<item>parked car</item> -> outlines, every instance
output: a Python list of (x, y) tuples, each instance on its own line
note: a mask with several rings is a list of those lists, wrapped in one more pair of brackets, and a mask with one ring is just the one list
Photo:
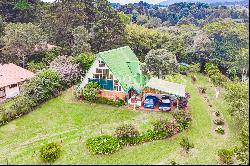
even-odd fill
[(170, 103), (170, 97), (166, 95), (162, 95), (161, 100), (162, 103)]
[(144, 108), (149, 108), (154, 109), (154, 107), (158, 104), (159, 100), (156, 96), (147, 96), (145, 99), (144, 104)]
[(170, 101), (166, 102), (161, 102), (159, 106), (159, 110), (164, 111), (170, 111), (171, 109), (171, 101), (168, 99)]

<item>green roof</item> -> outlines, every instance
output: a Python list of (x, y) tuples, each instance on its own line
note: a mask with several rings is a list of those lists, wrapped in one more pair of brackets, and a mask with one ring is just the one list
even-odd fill
[(117, 79), (124, 90), (124, 91), (128, 92), (131, 88), (135, 89), (140, 94), (142, 89), (145, 84), (145, 78), (141, 72), (140, 65), (141, 64), (136, 56), (130, 47), (126, 46), (124, 47), (123, 47), (107, 51), (98, 53), (97, 56), (103, 60), (113, 74), (116, 79)]

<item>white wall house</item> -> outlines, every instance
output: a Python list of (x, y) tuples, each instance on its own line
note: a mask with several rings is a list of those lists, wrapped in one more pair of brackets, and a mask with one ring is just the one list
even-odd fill
[(31, 72), (16, 65), (12, 64), (3, 64), (5, 65), (0, 65), (0, 101), (18, 96), (21, 92), (20, 90), (20, 86), (25, 80), (34, 76), (34, 73)]

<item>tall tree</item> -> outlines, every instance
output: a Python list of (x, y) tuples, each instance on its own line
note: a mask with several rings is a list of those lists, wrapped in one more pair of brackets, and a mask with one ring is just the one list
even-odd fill
[(58, 46), (62, 47), (63, 49), (62, 51), (66, 54), (71, 54), (71, 52), (70, 45), (71, 45), (73, 41), (72, 30), (76, 27), (83, 25), (86, 23), (86, 17), (84, 0), (56, 0), (55, 2), (44, 7), (44, 11), (40, 13), (44, 13), (42, 16), (41, 21), (41, 25), (46, 31), (49, 35), (50, 39), (50, 41)]
[(90, 36), (87, 30), (84, 26), (80, 26), (76, 28), (75, 28), (72, 33), (73, 37), (73, 42), (71, 47), (72, 51), (73, 56), (74, 55), (78, 55), (82, 53), (90, 53), (91, 51), (91, 47), (89, 43), (90, 39)]
[(160, 78), (164, 77), (168, 74), (171, 74), (178, 71), (178, 63), (174, 54), (164, 49), (159, 49), (157, 50), (152, 50), (147, 54), (145, 58), (145, 62), (143, 65), (142, 69), (145, 74), (151, 76), (158, 76), (158, 78)]
[(26, 63), (26, 58), (30, 55), (35, 54), (33, 53), (41, 51), (47, 48), (47, 35), (43, 32), (41, 28), (31, 23), (23, 23), (25, 24), (17, 23), (9, 23), (5, 28), (5, 35), (4, 33), (3, 40), (4, 46), (2, 50), (6, 57), (9, 58), (9, 62), (14, 62), (19, 63), (15, 60), (19, 60), (20, 64), (21, 62), (24, 68)]
[(96, 6), (97, 6), (96, 11), (96, 18), (95, 23), (92, 30), (93, 37), (92, 40), (91, 45), (94, 51), (94, 52), (98, 52), (115, 48), (119, 47), (125, 44), (126, 43), (125, 38), (126, 35), (125, 30), (125, 26), (119, 16), (117, 11), (112, 8), (107, 0), (98, 0)]
[(129, 46), (132, 48), (142, 61), (143, 61), (146, 54), (152, 49), (157, 49), (157, 46), (161, 38), (160, 32), (156, 30), (152, 29), (148, 29), (142, 26), (136, 25), (137, 24), (133, 24), (131, 25), (127, 25), (126, 28), (127, 38)]

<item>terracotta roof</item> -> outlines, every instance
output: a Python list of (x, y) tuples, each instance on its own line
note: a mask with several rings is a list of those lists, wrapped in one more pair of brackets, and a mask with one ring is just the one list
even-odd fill
[(34, 75), (35, 74), (31, 72), (14, 64), (10, 63), (11, 64), (5, 64), (1, 65), (0, 63), (0, 88), (3, 87), (13, 84), (15, 84), (24, 81), (29, 78), (33, 77)]

